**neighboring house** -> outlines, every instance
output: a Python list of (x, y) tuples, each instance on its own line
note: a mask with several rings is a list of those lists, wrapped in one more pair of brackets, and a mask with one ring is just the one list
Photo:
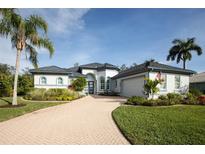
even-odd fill
[(111, 64), (105, 63), (106, 64), (96, 63), (89, 63), (91, 64), (82, 65), (74, 67), (68, 68), (68, 69), (55, 66), (42, 67), (37, 69), (31, 69), (30, 71), (34, 76), (34, 87), (37, 88), (47, 88), (45, 89), (52, 88), (68, 88), (71, 84), (73, 79), (75, 79), (79, 77), (85, 77), (87, 81), (87, 85), (84, 91), (87, 93), (92, 94), (96, 94), (103, 93), (106, 91), (111, 91), (111, 86), (110, 78), (118, 74), (119, 73), (119, 69), (118, 67)]
[(130, 97), (131, 96), (139, 96), (148, 97), (144, 95), (144, 91), (145, 77), (146, 77), (153, 80), (160, 76), (164, 81), (162, 84), (158, 85), (160, 91), (153, 97), (156, 98), (160, 95), (161, 95), (173, 92), (180, 93), (185, 93), (188, 91), (189, 87), (189, 79), (190, 75), (194, 74), (196, 72), (189, 70), (185, 70), (180, 68), (167, 65), (161, 64), (157, 62), (145, 62), (145, 63), (138, 65), (127, 70), (121, 72), (112, 78), (112, 89), (114, 92), (118, 92), (122, 96)]
[(198, 89), (199, 90), (205, 94), (205, 72), (201, 73), (199, 73), (194, 75), (190, 77), (190, 88)]

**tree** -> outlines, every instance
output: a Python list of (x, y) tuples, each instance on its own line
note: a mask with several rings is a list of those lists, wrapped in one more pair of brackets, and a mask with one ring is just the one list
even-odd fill
[(84, 77), (80, 77), (76, 79), (72, 82), (72, 88), (76, 91), (82, 91), (85, 87), (87, 83), (86, 79)]
[(1, 64), (0, 62), (0, 85), (1, 83), (0, 90), (0, 97), (10, 97), (12, 94), (13, 79), (14, 69), (12, 66), (5, 64)]
[(21, 75), (19, 75), (18, 86), (18, 95), (27, 95), (25, 94), (32, 90), (34, 85), (33, 80), (34, 82), (33, 77), (29, 72), (27, 68), (26, 70), (22, 71), (25, 72)]
[(29, 55), (29, 60), (33, 65), (36, 69), (38, 66), (38, 53), (36, 49), (36, 48), (40, 48), (42, 47), (48, 49), (49, 53), (50, 53), (50, 57), (52, 56), (54, 52), (54, 48), (52, 43), (47, 37), (47, 32), (48, 26), (45, 20), (41, 17), (37, 15), (31, 15), (27, 18), (23, 18), (20, 14), (16, 13), (16, 9), (12, 9), (8, 8), (9, 9), (0, 9), (0, 14), (2, 17), (0, 20), (0, 34), (1, 36), (6, 38), (10, 38), (11, 42), (13, 48), (16, 48), (17, 52), (16, 58), (15, 73), (14, 81), (13, 98), (12, 105), (17, 105), (17, 88), (18, 76), (20, 64), (20, 57), (22, 52), (25, 51), (27, 55), (28, 53)]
[(128, 67), (124, 64), (123, 63), (120, 67), (120, 71), (123, 71), (128, 69)]
[(162, 82), (162, 79), (158, 79), (152, 80), (148, 78), (145, 78), (146, 84), (144, 86), (144, 93), (149, 96), (150, 94), (152, 96), (152, 100), (154, 98), (154, 94), (156, 94), (159, 90), (160, 89), (156, 86)]
[(78, 67), (79, 65), (79, 63), (77, 61), (74, 65), (74, 67)]
[(182, 59), (183, 63), (183, 69), (186, 69), (186, 61), (189, 60), (189, 62), (192, 58), (192, 56), (191, 52), (194, 51), (198, 54), (196, 55), (201, 55), (202, 53), (202, 48), (198, 45), (195, 43), (195, 38), (187, 38), (187, 40), (184, 40), (176, 39), (171, 42), (175, 45), (169, 50), (169, 55), (167, 57), (168, 62), (170, 60), (174, 61), (176, 58), (177, 63), (179, 63)]

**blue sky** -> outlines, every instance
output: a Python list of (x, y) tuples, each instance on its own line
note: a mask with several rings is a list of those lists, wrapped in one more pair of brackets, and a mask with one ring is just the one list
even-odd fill
[[(82, 64), (94, 62), (111, 63), (119, 66), (123, 64), (130, 65), (134, 62), (138, 64), (142, 63), (146, 60), (153, 58), (160, 62), (181, 67), (183, 64), (176, 64), (176, 62), (167, 62), (166, 57), (171, 46), (172, 46), (171, 41), (176, 38), (185, 39), (189, 37), (196, 37), (196, 42), (205, 50), (205, 9), (21, 9), (20, 12), (25, 17), (31, 14), (40, 14), (46, 19), (49, 25), (49, 33), (48, 35), (55, 45), (55, 53), (52, 59), (50, 59), (45, 49), (39, 50), (39, 66), (56, 65), (62, 67), (69, 67), (76, 63)], [(15, 50), (11, 49), (10, 41), (0, 38), (0, 62), (14, 65), (15, 61)], [(187, 63), (187, 67), (200, 72), (205, 71), (205, 53), (201, 56), (197, 56), (194, 52), (192, 60)], [(25, 56), (22, 54), (21, 68), (28, 67), (32, 68), (32, 65), (25, 60)]]

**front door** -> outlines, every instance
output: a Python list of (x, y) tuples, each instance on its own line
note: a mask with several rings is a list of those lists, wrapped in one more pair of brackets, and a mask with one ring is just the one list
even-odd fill
[(90, 94), (94, 94), (94, 81), (88, 81), (88, 93)]

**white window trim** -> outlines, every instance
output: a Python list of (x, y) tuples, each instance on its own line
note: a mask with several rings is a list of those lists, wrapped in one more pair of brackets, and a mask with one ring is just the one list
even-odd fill
[[(40, 85), (47, 85), (47, 78), (44, 76), (40, 77), (40, 81), (39, 79), (40, 83), (39, 81)], [(45, 83), (42, 83), (42, 78), (45, 78)]]
[[(64, 85), (63, 84), (64, 82), (62, 77), (58, 77), (57, 80), (57, 85)], [(62, 79), (62, 83), (60, 84), (59, 83), (59, 79)]]
[(161, 83), (160, 85), (160, 89), (159, 87), (160, 91), (167, 91), (167, 74), (163, 74), (165, 73), (161, 74), (161, 76), (164, 75), (165, 77), (165, 88), (161, 87)]
[[(175, 75), (174, 80), (175, 91), (176, 89), (177, 91), (180, 90), (181, 84), (181, 76), (179, 75)], [(179, 88), (176, 88), (176, 76), (179, 76)]]
[[(105, 77), (101, 76), (100, 79), (100, 90), (105, 90)], [(101, 82), (103, 78), (104, 82), (104, 84), (103, 82), (104, 88), (102, 88), (102, 82)]]

